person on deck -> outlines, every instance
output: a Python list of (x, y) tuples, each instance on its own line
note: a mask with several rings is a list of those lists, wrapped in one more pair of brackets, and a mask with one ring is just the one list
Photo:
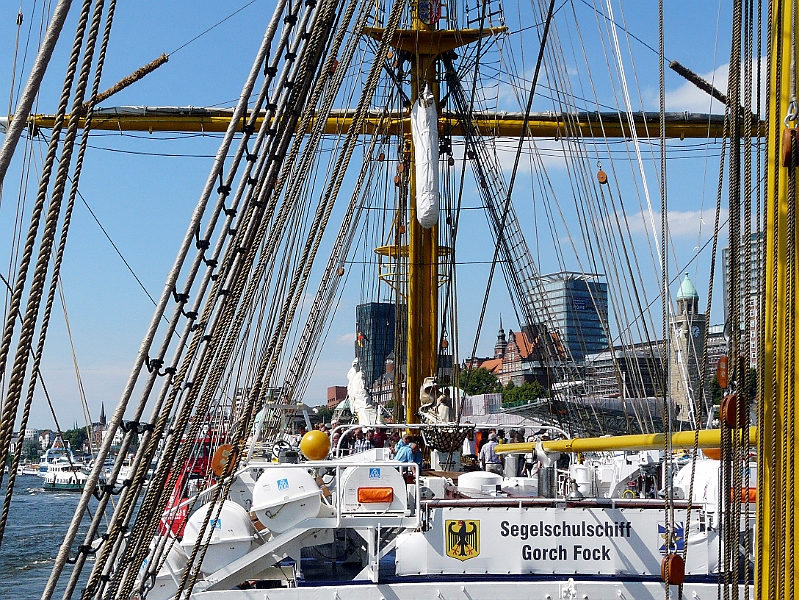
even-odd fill
[(410, 446), (413, 458), (413, 462), (416, 462), (419, 468), (419, 472), (421, 473), (422, 466), (423, 460), (421, 449), (417, 443), (413, 442)]
[(502, 475), (503, 471), (503, 464), (502, 457), (495, 452), (495, 450), (498, 444), (496, 433), (491, 433), (488, 438), (488, 442), (484, 445), (479, 454), (480, 462), (482, 469), (489, 472)]
[(418, 465), (421, 473), (422, 461), (422, 454), (417, 443), (411, 442), (406, 445), (404, 444), (400, 447), (395, 456), (394, 461), (409, 463), (414, 462)]
[(405, 436), (407, 439), (407, 444), (405, 439), (397, 443), (395, 447), (396, 452), (394, 458), (395, 461), (409, 463), (414, 461), (413, 451), (411, 447), (413, 445), (410, 440), (410, 436)]
[(475, 460), (477, 457), (477, 442), (474, 434), (474, 430), (469, 430), (467, 433), (463, 443), (462, 452), (462, 456), (467, 457), (473, 457)]
[(355, 454), (363, 452), (372, 448), (372, 445), (368, 438), (365, 435), (362, 429), (358, 428), (355, 433), (355, 440), (353, 449), (353, 453)]
[(402, 447), (411, 445), (412, 440), (412, 436), (409, 434), (404, 434), (400, 440), (396, 442), (394, 446), (395, 455)]
[(385, 443), (388, 438), (387, 434), (384, 430), (380, 428), (376, 428), (372, 436), (372, 443), (373, 447), (378, 448), (385, 448)]

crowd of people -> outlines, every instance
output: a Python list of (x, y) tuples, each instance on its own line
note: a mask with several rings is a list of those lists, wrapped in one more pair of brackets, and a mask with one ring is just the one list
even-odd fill
[[(388, 448), (392, 459), (400, 462), (417, 463), (421, 469), (423, 460), (420, 446), (410, 434), (403, 434), (398, 430), (389, 430), (379, 427), (338, 428), (339, 423), (335, 421), (328, 426), (323, 423), (317, 424), (313, 427), (330, 436), (332, 451), (341, 455), (360, 453), (373, 448)], [(511, 430), (507, 436), (503, 429), (490, 429), (470, 430), (464, 440), (461, 454), (464, 464), (472, 464), (485, 471), (507, 476), (536, 477), (540, 466), (535, 451), (525, 454), (523, 460), (518, 461), (515, 473), (506, 473), (504, 456), (497, 452), (497, 446), (506, 443), (520, 443), (525, 441), (523, 430)], [(305, 426), (298, 426), (297, 431), (297, 444), (306, 432)], [(534, 441), (534, 436), (528, 436), (527, 441)]]
[[(335, 421), (328, 426), (323, 423), (315, 424), (313, 428), (319, 430), (331, 437), (331, 448), (334, 454), (338, 451), (340, 455), (360, 453), (373, 448), (388, 448), (392, 459), (401, 462), (416, 462), (421, 470), (422, 464), (422, 453), (419, 445), (409, 433), (402, 435), (397, 429), (390, 432), (385, 428), (377, 427), (361, 427), (352, 429), (338, 428), (339, 423)], [(297, 429), (296, 439), (297, 445), (307, 431), (305, 426), (299, 425)]]

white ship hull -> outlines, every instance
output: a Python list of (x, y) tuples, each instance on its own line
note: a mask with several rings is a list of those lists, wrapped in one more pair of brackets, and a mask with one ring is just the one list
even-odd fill
[[(456, 581), (422, 581), (410, 583), (398, 583), (355, 585), (338, 585), (273, 589), (200, 592), (191, 595), (198, 600), (286, 600), (400, 600), (496, 600), (500, 598), (514, 599), (531, 598), (546, 600), (564, 599), (583, 600), (662, 600), (665, 596), (664, 583), (657, 581), (645, 581), (631, 582), (599, 580), (595, 578), (578, 580), (566, 578), (554, 578), (548, 581), (521, 579), (510, 581), (506, 579), (494, 579), (476, 582)], [(695, 600), (714, 600), (717, 596), (718, 586), (716, 580), (702, 583), (685, 582), (683, 597)], [(671, 596), (677, 598), (677, 586), (671, 586)], [(744, 598), (745, 588), (740, 585), (739, 596)], [(749, 586), (749, 597), (753, 597), (753, 588)]]

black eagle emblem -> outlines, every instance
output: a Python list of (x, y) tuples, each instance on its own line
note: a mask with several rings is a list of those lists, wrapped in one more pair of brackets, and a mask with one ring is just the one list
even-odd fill
[(446, 520), (445, 525), (446, 554), (451, 557), (463, 561), (473, 558), (479, 555), (480, 551), (480, 541), (479, 520)]

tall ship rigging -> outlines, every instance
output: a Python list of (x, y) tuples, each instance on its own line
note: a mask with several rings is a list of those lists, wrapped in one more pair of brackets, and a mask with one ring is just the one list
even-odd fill
[[(27, 237), (19, 233), (19, 257), (10, 281), (0, 362), (5, 381), (0, 456), (10, 464), (5, 505), (11, 503), (18, 457), (9, 454), (10, 434), (20, 418), (24, 429), (35, 391), (90, 131), (221, 131), (221, 142), (119, 402), (41, 597), (87, 598), (438, 597), (648, 598), (662, 595), (791, 597), (794, 574), (794, 358), (796, 102), (795, 95), (795, 3), (732, 3), (732, 46), (726, 95), (687, 74), (725, 104), (725, 115), (666, 113), (661, 6), (659, 112), (633, 111), (613, 1), (595, 11), (619, 88), (619, 108), (584, 101), (571, 82), (566, 55), (582, 32), (574, 3), (535, 2), (524, 17), (493, 1), (461, 6), (436, 2), (277, 1), (235, 108), (228, 110), (164, 108), (99, 108), (101, 77), (116, 4), (84, 0), (58, 113), (38, 116), (25, 101), (10, 120), (0, 159), (3, 176), (21, 130), (50, 132)], [(400, 365), (381, 407), (361, 363), (352, 365), (348, 399), (357, 422), (339, 433), (367, 425), (405, 432), (446, 470), (427, 471), (380, 448), (342, 457), (324, 432), (312, 431), (299, 443), (299, 454), (285, 452), (287, 416), (298, 411), (348, 277), (362, 263), (362, 301), (385, 297), (395, 310), (394, 355)], [(491, 287), (502, 276), (523, 331), (532, 377), (544, 391), (531, 414), (532, 440), (498, 447), (498, 456), (534, 456), (537, 476), (459, 471), (459, 449), (477, 425), (464, 418), (460, 393), (441, 411), (435, 388), (470, 378)], [(705, 322), (699, 322), (697, 289), (685, 277), (671, 311), (673, 242), (668, 223), (667, 138), (723, 139), (711, 262), (715, 264), (723, 192), (727, 192), (730, 236), (728, 354), (715, 376), (724, 396), (717, 410), (709, 398), (707, 356), (690, 345), (708, 332), (713, 273)], [(545, 251), (564, 269), (569, 244), (584, 274), (612, 273), (610, 314), (602, 322), (607, 339), (650, 344), (658, 412), (622, 391), (621, 411), (640, 434), (604, 437), (609, 419), (585, 392), (579, 360), (555, 314), (539, 264)], [(486, 218), (491, 259), (487, 284), (467, 282), (468, 293), (483, 298), (472, 351), (460, 357), (459, 297), (458, 256), (476, 237), (469, 227), (467, 198), (476, 199)], [(637, 255), (613, 153), (596, 149), (613, 136), (627, 141), (649, 258)], [(533, 196), (553, 234), (562, 224), (575, 238), (530, 243), (514, 199)], [(565, 199), (549, 175), (540, 135), (556, 139), (575, 211), (564, 216)], [(659, 139), (655, 178), (644, 164), (641, 140)], [(116, 431), (124, 432), (118, 460), (109, 474), (101, 472)], [(115, 86), (131, 86), (167, 61), (164, 56)], [(544, 88), (557, 109), (543, 114), (531, 109)], [(71, 3), (61, 1), (53, 14), (50, 32), (56, 35)], [(752, 375), (748, 321), (754, 314), (757, 375)], [(768, 56), (768, 93), (760, 89), (761, 52)], [(654, 273), (660, 294), (648, 298), (643, 284)], [(138, 450), (122, 479), (123, 458), (135, 442)], [(699, 387), (676, 398), (692, 371)], [(763, 299), (742, 317), (754, 287)], [(587, 79), (594, 85), (586, 47), (580, 38)], [(48, 41), (44, 41), (36, 65), (46, 68)], [(766, 258), (753, 283), (747, 273)], [(8, 511), (0, 515), (0, 543)]]

